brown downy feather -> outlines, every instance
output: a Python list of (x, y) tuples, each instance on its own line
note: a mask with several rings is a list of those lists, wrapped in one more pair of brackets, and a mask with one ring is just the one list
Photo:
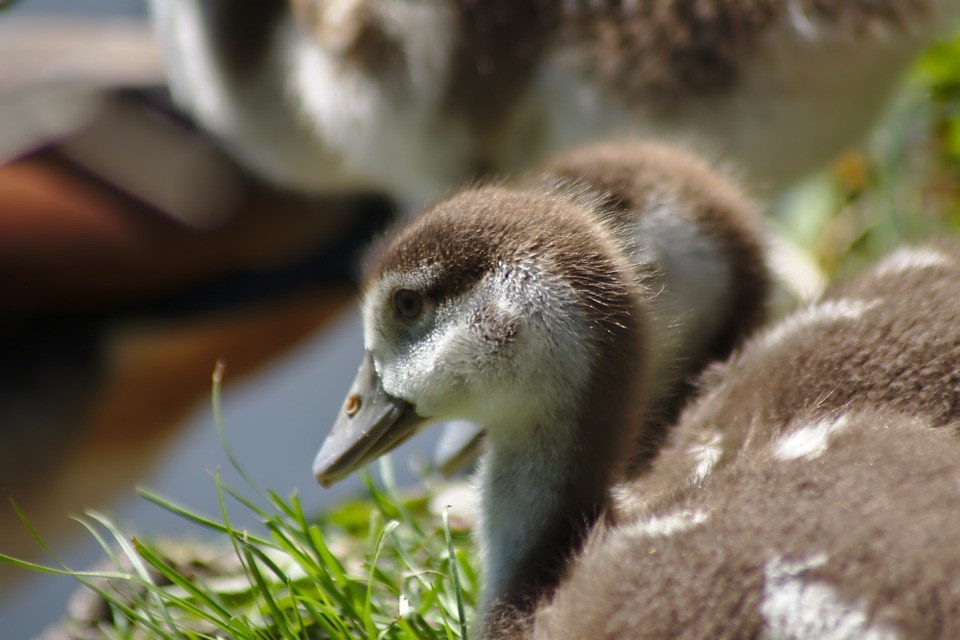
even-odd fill
[(669, 197), (672, 205), (690, 216), (689, 222), (697, 234), (716, 246), (721, 257), (730, 267), (731, 283), (727, 312), (704, 358), (689, 361), (690, 373), (700, 370), (706, 359), (723, 359), (760, 325), (766, 317), (766, 301), (770, 295), (771, 284), (767, 272), (757, 209), (741, 190), (698, 157), (667, 145), (645, 142), (632, 141), (627, 143), (606, 142), (579, 148), (552, 158), (539, 168), (537, 174), (558, 177), (584, 184), (605, 198), (605, 204), (624, 225), (638, 215), (642, 217), (658, 198)]
[[(450, 306), (486, 284), (493, 273), (520, 272), (546, 308), (530, 303), (531, 318), (516, 319), (506, 336), (497, 323), (475, 329), (504, 360), (516, 341), (531, 340), (539, 325), (563, 326), (569, 317), (536, 319), (558, 313), (554, 287), (569, 288), (578, 301), (574, 317), (582, 315), (589, 329), (590, 360), (586, 385), (571, 392), (584, 398), (576, 408), (570, 446), (557, 445), (539, 488), (559, 499), (526, 533), (530, 547), (509, 566), (509, 575), (482, 614), (481, 629), (486, 637), (509, 636), (525, 625), (537, 601), (560, 583), (567, 560), (576, 554), (587, 531), (611, 508), (610, 488), (627, 473), (627, 465), (644, 468), (664, 440), (667, 412), (674, 411), (688, 375), (701, 368), (712, 355), (728, 353), (760, 321), (769, 284), (750, 202), (702, 163), (681, 152), (650, 143), (605, 144), (570, 151), (519, 183), (469, 188), (435, 205), (390, 235), (366, 268), (365, 314), (377, 314), (384, 283), (421, 282), (426, 307), (448, 316)], [(676, 317), (647, 319), (648, 310), (658, 310), (658, 300), (669, 295), (681, 302), (690, 280), (715, 281), (720, 308), (708, 309), (707, 336), (686, 325), (704, 302), (690, 300), (688, 310), (669, 309)], [(674, 265), (656, 261), (675, 249), (675, 263), (687, 259), (686, 252), (700, 250), (718, 264), (719, 273), (664, 273)], [(565, 437), (546, 416), (536, 435), (516, 434), (509, 439), (535, 441)], [(666, 232), (656, 253), (645, 235)], [(657, 416), (647, 413), (649, 394), (656, 393)], [(366, 327), (392, 327), (389, 314)], [(671, 381), (652, 384), (649, 375), (669, 376)], [(482, 367), (482, 355), (459, 357)], [(543, 382), (519, 380), (537, 392)], [(486, 440), (491, 447), (503, 442), (503, 434)], [(475, 374), (444, 374), (469, 381)], [(392, 335), (394, 328), (383, 328), (376, 335)], [(658, 344), (654, 338), (682, 344)]]
[[(490, 636), (501, 624), (509, 626), (532, 608), (540, 593), (554, 589), (568, 554), (576, 549), (594, 521), (609, 507), (609, 488), (627, 461), (620, 453), (631, 450), (635, 435), (622, 424), (640, 424), (644, 383), (641, 350), (646, 321), (641, 304), (637, 277), (629, 262), (618, 254), (617, 242), (582, 203), (559, 194), (504, 187), (470, 189), (432, 207), (390, 239), (379, 258), (370, 265), (367, 280), (378, 280), (386, 274), (433, 271), (438, 285), (425, 292), (435, 306), (465, 294), (499, 266), (541, 262), (575, 291), (582, 311), (592, 329), (594, 358), (605, 365), (594, 368), (584, 391), (583, 429), (574, 435), (576, 459), (566, 460), (563, 486), (551, 486), (563, 500), (530, 535), (535, 539), (528, 553), (521, 557), (496, 600), (492, 602), (483, 632)], [(534, 213), (528, 218), (515, 215), (518, 210)]]
[(849, 413), (845, 426), (822, 455), (813, 459), (780, 460), (767, 448), (755, 447), (711, 475), (699, 490), (649, 513), (643, 520), (594, 535), (554, 600), (537, 612), (535, 638), (807, 638), (812, 639), (897, 638), (954, 638), (960, 634), (960, 541), (960, 450), (950, 433), (895, 411), (868, 411)]
[(705, 395), (683, 413), (672, 440), (649, 474), (631, 487), (645, 506), (634, 505), (618, 527), (596, 532), (555, 599), (537, 615), (537, 637), (640, 637), (666, 637), (951, 638), (960, 633), (960, 454), (955, 431), (960, 417), (960, 290), (960, 247), (900, 251), (854, 281), (834, 288), (821, 300), (756, 336), (738, 356), (705, 377)]
[[(680, 335), (675, 339), (683, 343), (663, 370), (658, 371), (651, 407), (629, 470), (632, 476), (642, 471), (659, 448), (668, 425), (674, 422), (681, 408), (694, 392), (693, 381), (710, 362), (727, 358), (766, 319), (773, 286), (767, 269), (758, 210), (742, 191), (699, 158), (672, 147), (656, 143), (631, 141), (626, 143), (605, 142), (584, 147), (556, 156), (540, 167), (534, 177), (556, 178), (584, 186), (599, 197), (613, 222), (619, 226), (628, 252), (635, 255), (638, 247), (652, 242), (643, 234), (663, 232), (658, 228), (643, 227), (638, 233), (637, 222), (654, 216), (656, 209), (668, 206), (675, 224), (687, 226), (697, 241), (696, 251), (715, 252), (717, 265), (729, 271), (726, 281), (713, 273), (668, 273), (680, 264), (661, 255), (638, 265), (657, 295), (647, 303), (661, 316), (659, 321), (680, 327), (692, 315), (711, 315), (708, 330), (696, 335)], [(716, 282), (723, 305), (701, 310), (698, 300), (684, 299), (689, 278)], [(670, 293), (681, 298), (680, 309), (657, 310), (657, 298)], [(651, 344), (647, 347), (654, 352), (666, 350), (663, 344)], [(661, 242), (668, 244), (674, 239), (663, 238)], [(677, 291), (663, 290), (674, 285)]]

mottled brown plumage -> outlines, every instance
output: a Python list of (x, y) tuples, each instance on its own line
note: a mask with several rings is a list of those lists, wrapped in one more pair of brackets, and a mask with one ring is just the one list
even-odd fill
[(522, 171), (565, 148), (599, 138), (637, 134), (678, 141), (739, 168), (751, 188), (766, 194), (784, 188), (849, 145), (859, 143), (883, 108), (901, 73), (924, 46), (960, 22), (960, 6), (949, 0), (291, 0), (286, 10), (280, 0), (258, 0), (252, 10), (198, 4), (198, 0), (154, 0), (159, 30), (179, 99), (206, 125), (233, 144), (240, 155), (268, 177), (302, 190), (380, 189), (417, 205), (479, 174)]
[(538, 613), (536, 637), (665, 637), (950, 638), (960, 632), (960, 489), (960, 448), (956, 442), (960, 413), (960, 249), (955, 244), (898, 252), (851, 282), (834, 287), (825, 297), (757, 335), (737, 356), (705, 376), (703, 395), (683, 413), (668, 444), (649, 472), (620, 493), (635, 498), (621, 503), (619, 526), (597, 530), (554, 601)]
[(861, 0), (649, 0), (634, 3), (628, 8), (625, 2), (609, 0), (600, 3), (583, 1), (572, 11), (566, 36), (570, 46), (582, 51), (583, 72), (596, 79), (623, 103), (651, 102), (659, 109), (675, 109), (687, 101), (720, 97), (735, 91), (752, 57), (764, 49), (764, 41), (779, 31), (785, 33), (797, 26), (790, 21), (806, 19), (851, 42), (883, 33), (908, 30), (929, 18), (933, 4), (927, 0), (896, 0), (885, 2)]
[(450, 66), (444, 84), (442, 108), (455, 117), (464, 118), (480, 143), (475, 167), (482, 170), (498, 169), (503, 147), (510, 142), (503, 137), (510, 133), (508, 127), (519, 103), (527, 92), (541, 62), (555, 40), (562, 18), (561, 5), (553, 0), (451, 0), (455, 18), (455, 34)]
[[(753, 422), (776, 434), (775, 427), (803, 415), (812, 420), (828, 418), (843, 412), (878, 407), (922, 418), (934, 427), (951, 427), (960, 423), (960, 295), (960, 252), (954, 245), (897, 254), (850, 283), (838, 285), (807, 310), (801, 310), (747, 345), (739, 357), (707, 375), (708, 395), (691, 411), (688, 419), (704, 422), (704, 414), (725, 424), (738, 425), (725, 433), (734, 451), (758, 437), (749, 430)], [(934, 262), (910, 264), (910, 256), (930, 256)]]
[[(953, 434), (931, 428), (924, 420), (883, 409), (855, 412), (824, 454), (814, 459), (779, 460), (764, 446), (749, 447), (687, 494), (646, 513), (643, 524), (632, 529), (630, 524), (596, 533), (554, 599), (537, 612), (535, 638), (772, 638), (843, 639), (868, 638), (955, 638), (960, 632), (960, 515), (960, 452)], [(656, 525), (672, 518), (683, 524), (666, 534)]]

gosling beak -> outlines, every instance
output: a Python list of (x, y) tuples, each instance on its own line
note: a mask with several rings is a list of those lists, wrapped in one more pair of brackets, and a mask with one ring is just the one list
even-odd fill
[(425, 421), (418, 416), (410, 403), (389, 396), (384, 390), (369, 351), (364, 358), (343, 408), (314, 461), (313, 471), (318, 483), (328, 487), (398, 446), (412, 436)]

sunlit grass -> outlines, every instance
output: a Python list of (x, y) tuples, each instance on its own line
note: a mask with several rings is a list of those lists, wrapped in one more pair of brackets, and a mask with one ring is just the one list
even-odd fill
[[(478, 580), (463, 531), (452, 531), (447, 516), (429, 512), (425, 494), (403, 497), (397, 490), (388, 458), (380, 466), (385, 488), (378, 488), (366, 474), (367, 495), (314, 519), (304, 514), (297, 494), (284, 498), (249, 484), (266, 507), (215, 478), (221, 512), (215, 516), (201, 515), (143, 489), (139, 495), (174, 515), (189, 520), (205, 535), (203, 545), (156, 541), (124, 533), (107, 518), (94, 512), (79, 520), (102, 547), (111, 569), (98, 571), (76, 571), (60, 563), (49, 548), (43, 547), (54, 561), (50, 567), (0, 555), (0, 560), (28, 569), (74, 577), (90, 590), (88, 601), (92, 614), (63, 623), (68, 637), (145, 638), (281, 638), (454, 639), (466, 636), (465, 604), (473, 605)], [(263, 534), (232, 528), (229, 505), (252, 512), (263, 525)], [(214, 375), (212, 402), (219, 433), (224, 436), (219, 420), (220, 368)], [(223, 440), (229, 457), (243, 477), (247, 477)]]

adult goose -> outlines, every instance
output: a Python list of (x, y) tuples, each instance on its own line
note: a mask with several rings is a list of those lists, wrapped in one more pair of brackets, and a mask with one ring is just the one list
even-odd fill
[(410, 204), (430, 199), (482, 171), (517, 172), (566, 147), (597, 138), (639, 133), (688, 142), (700, 151), (739, 167), (752, 188), (774, 192), (824, 163), (846, 146), (857, 143), (869, 129), (910, 61), (938, 35), (948, 34), (960, 19), (960, 6), (953, 0), (640, 0), (634, 1), (468, 0), (152, 0), (155, 24), (176, 98), (205, 127), (223, 138), (256, 173), (285, 186), (313, 194), (376, 189)]
[[(431, 421), (463, 417), (486, 427), (485, 453), (478, 474), (484, 583), (477, 623), (483, 637), (774, 637), (837, 638), (954, 637), (960, 630), (960, 454), (952, 427), (960, 416), (959, 249), (905, 251), (750, 340), (740, 355), (707, 375), (701, 397), (685, 410), (662, 447), (663, 431), (649, 427), (647, 408), (660, 356), (649, 308), (657, 294), (631, 257), (631, 246), (642, 246), (628, 224), (649, 215), (649, 202), (550, 180), (529, 185), (472, 187), (432, 207), (390, 237), (368, 267), (362, 306), (367, 355), (339, 419), (315, 460), (314, 475), (327, 486), (389, 450)], [(643, 182), (643, 166), (624, 163), (621, 174)], [(659, 198), (665, 216), (684, 213), (674, 199)]]

